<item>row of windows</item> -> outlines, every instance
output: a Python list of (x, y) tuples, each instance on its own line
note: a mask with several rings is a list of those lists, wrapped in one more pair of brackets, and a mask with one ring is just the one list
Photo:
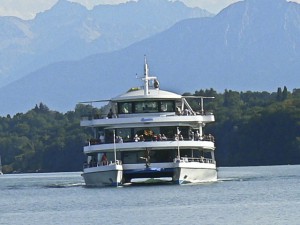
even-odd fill
[[(115, 129), (115, 135), (121, 138), (123, 142), (130, 142), (135, 141), (135, 137), (138, 136), (138, 137), (143, 136), (146, 142), (147, 141), (157, 140), (158, 135), (163, 135), (169, 140), (175, 139), (174, 138), (175, 134), (177, 134), (177, 127), (150, 127), (152, 128), (145, 127), (142, 127), (138, 128), (123, 128)], [(105, 130), (105, 143), (113, 143), (113, 130), (107, 129), (109, 130)], [(179, 130), (181, 135), (183, 135), (184, 139), (188, 139), (189, 137), (189, 127), (180, 127)], [(104, 131), (99, 131), (100, 134)]]
[(146, 113), (165, 112), (174, 112), (175, 110), (175, 101), (167, 100), (163, 100), (165, 101), (153, 101), (133, 102), (119, 102), (118, 105), (118, 114), (122, 114), (141, 113)]

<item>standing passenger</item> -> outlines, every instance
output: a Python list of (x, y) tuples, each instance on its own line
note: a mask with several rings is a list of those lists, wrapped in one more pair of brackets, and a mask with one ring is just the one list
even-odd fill
[(102, 156), (101, 161), (103, 166), (104, 165), (108, 165), (108, 160), (105, 152)]
[(107, 116), (109, 118), (113, 118), (113, 113), (111, 108)]

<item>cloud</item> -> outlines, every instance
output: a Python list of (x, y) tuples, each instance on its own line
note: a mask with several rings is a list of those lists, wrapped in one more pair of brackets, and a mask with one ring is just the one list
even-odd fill
[[(0, 0), (1, 1), (0, 6), (0, 16), (15, 16), (24, 19), (33, 19), (37, 13), (42, 12), (51, 8), (54, 4), (58, 2), (60, 0), (22, 0), (24, 1), (16, 0)], [(123, 3), (129, 1), (137, 1), (135, 0), (70, 0), (68, 1), (80, 3), (90, 9), (95, 5), (100, 4), (116, 4)]]
[(1, 0), (0, 9), (0, 15), (3, 16), (15, 16), (24, 19), (30, 19), (34, 18), (37, 13), (44, 11), (51, 8), (58, 0), (46, 0), (48, 1), (42, 0), (28, 0), (24, 1), (12, 0)]
[(104, 4), (110, 4), (110, 5), (123, 3), (129, 1), (138, 1), (136, 0), (68, 0), (70, 1), (79, 3), (83, 5), (89, 9), (92, 9), (95, 5)]
[(223, 9), (224, 8), (233, 3), (240, 1), (241, 0), (180, 0), (183, 2), (188, 6), (193, 7), (197, 7), (208, 10), (208, 11), (213, 13), (217, 13)]
[[(51, 8), (58, 0), (22, 0), (24, 1), (18, 0), (1, 0), (0, 9), (0, 16), (15, 16), (24, 19), (33, 19), (37, 13), (42, 12)], [(180, 0), (190, 7), (197, 7), (208, 10), (213, 13), (217, 13), (221, 10), (229, 5), (241, 0)], [(136, 0), (68, 0), (70, 1), (80, 3), (85, 6), (89, 9), (93, 8), (94, 5), (103, 4), (116, 4), (123, 3), (129, 1), (138, 1)], [(295, 2), (300, 4), (300, 0), (289, 0)], [(171, 0), (174, 1), (180, 1), (178, 0)]]

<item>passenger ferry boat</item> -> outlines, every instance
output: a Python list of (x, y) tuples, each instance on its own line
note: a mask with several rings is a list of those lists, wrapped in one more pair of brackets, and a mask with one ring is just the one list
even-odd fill
[(203, 102), (206, 97), (200, 97), (201, 111), (196, 113), (188, 103), (185, 97), (168, 91), (160, 90), (157, 78), (149, 75), (149, 69), (145, 57), (143, 84), (143, 88), (132, 88), (126, 93), (109, 100), (110, 112), (105, 117), (93, 116), (82, 117), (80, 124), (84, 127), (89, 127), (93, 130), (94, 136), (84, 148), (84, 152), (87, 156), (87, 161), (84, 166), (82, 175), (87, 186), (118, 186), (142, 179), (137, 178), (166, 180), (178, 184), (217, 181), (216, 161), (214, 155), (215, 146), (213, 136), (204, 133), (203, 128), (207, 123), (214, 122), (214, 114), (204, 112)]

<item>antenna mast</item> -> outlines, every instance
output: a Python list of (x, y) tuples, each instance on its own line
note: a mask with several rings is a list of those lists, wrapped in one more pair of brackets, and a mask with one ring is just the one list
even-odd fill
[(149, 91), (149, 68), (147, 62), (146, 57), (145, 55), (144, 62), (144, 94), (147, 95), (148, 95)]
[(156, 77), (150, 77), (149, 74), (149, 69), (146, 58), (146, 54), (145, 56), (144, 63), (144, 78), (141, 79), (144, 80), (144, 95), (148, 95), (149, 93), (149, 81), (151, 80), (155, 80), (158, 78)]

